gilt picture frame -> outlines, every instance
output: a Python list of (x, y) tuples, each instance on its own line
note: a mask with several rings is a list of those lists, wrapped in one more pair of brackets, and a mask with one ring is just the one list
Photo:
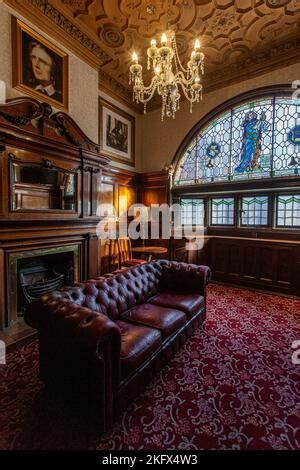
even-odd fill
[(102, 154), (110, 157), (114, 161), (128, 165), (133, 166), (135, 165), (135, 118), (111, 103), (102, 98), (99, 98), (99, 136), (100, 150)]
[(68, 55), (63, 51), (17, 18), (12, 17), (12, 40), (13, 62), (13, 87), (26, 94), (41, 101), (46, 102), (56, 108), (68, 111)]

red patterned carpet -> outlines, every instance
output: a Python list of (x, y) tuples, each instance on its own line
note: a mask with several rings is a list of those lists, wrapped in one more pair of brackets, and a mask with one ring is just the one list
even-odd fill
[(234, 288), (212, 285), (209, 289), (208, 314), (205, 331), (199, 329), (156, 379), (120, 418), (111, 433), (105, 436), (87, 435), (79, 431), (75, 424), (67, 425), (55, 402), (46, 399), (42, 384), (37, 377), (37, 345), (34, 341), (9, 354), (7, 366), (0, 366), (1, 379), (0, 422), (0, 449), (180, 449), (184, 450), (207, 449), (300, 449), (300, 366), (293, 365), (291, 360), (293, 340), (300, 339), (300, 301)]

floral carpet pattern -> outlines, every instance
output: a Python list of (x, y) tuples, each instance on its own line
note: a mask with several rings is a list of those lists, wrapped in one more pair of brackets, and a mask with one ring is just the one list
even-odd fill
[(111, 432), (101, 436), (96, 433), (81, 433), (75, 424), (66, 423), (66, 417), (58, 411), (56, 402), (45, 397), (43, 385), (38, 378), (38, 353), (36, 340), (9, 353), (6, 366), (0, 364), (0, 449), (7, 449), (153, 449), (178, 449), (185, 450), (208, 449), (278, 449), (300, 449), (300, 366), (292, 363), (292, 343), (300, 338), (300, 300), (212, 284), (209, 288), (207, 321), (204, 329), (198, 329), (155, 379), (116, 422)]

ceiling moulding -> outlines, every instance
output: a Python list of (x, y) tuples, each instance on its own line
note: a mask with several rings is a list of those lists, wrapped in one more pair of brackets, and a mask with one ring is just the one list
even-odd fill
[(243, 60), (226, 67), (215, 70), (204, 75), (203, 84), (204, 82), (204, 93), (213, 89), (226, 86), (230, 84), (239, 82), (243, 80), (250, 79), (255, 77), (292, 64), (300, 61), (300, 38), (298, 36), (287, 39), (285, 43), (280, 43), (267, 50), (258, 51), (250, 55)]
[(113, 58), (104, 51), (89, 37), (76, 26), (58, 10), (46, 0), (4, 0), (4, 3), (13, 9), (43, 31), (48, 34), (54, 39), (58, 41), (69, 50), (93, 67), (97, 69), (101, 66), (110, 62)]

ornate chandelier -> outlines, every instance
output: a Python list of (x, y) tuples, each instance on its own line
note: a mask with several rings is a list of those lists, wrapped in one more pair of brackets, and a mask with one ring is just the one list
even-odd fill
[(162, 97), (162, 106), (161, 119), (163, 122), (164, 116), (175, 118), (175, 114), (179, 107), (179, 102), (181, 97), (180, 88), (186, 98), (190, 103), (190, 112), (192, 112), (193, 103), (198, 102), (202, 96), (201, 74), (204, 75), (204, 55), (200, 50), (200, 43), (199, 39), (195, 39), (194, 49), (187, 64), (186, 70), (181, 63), (178, 53), (174, 31), (168, 30), (162, 34), (159, 48), (155, 39), (151, 39), (151, 45), (147, 50), (147, 69), (150, 70), (152, 63), (153, 77), (149, 85), (145, 86), (143, 80), (143, 69), (142, 65), (138, 63), (138, 57), (135, 51), (132, 55), (132, 63), (130, 67), (129, 79), (129, 83), (133, 85), (133, 101), (144, 103), (144, 113), (146, 113), (146, 105), (151, 100), (155, 93)]

